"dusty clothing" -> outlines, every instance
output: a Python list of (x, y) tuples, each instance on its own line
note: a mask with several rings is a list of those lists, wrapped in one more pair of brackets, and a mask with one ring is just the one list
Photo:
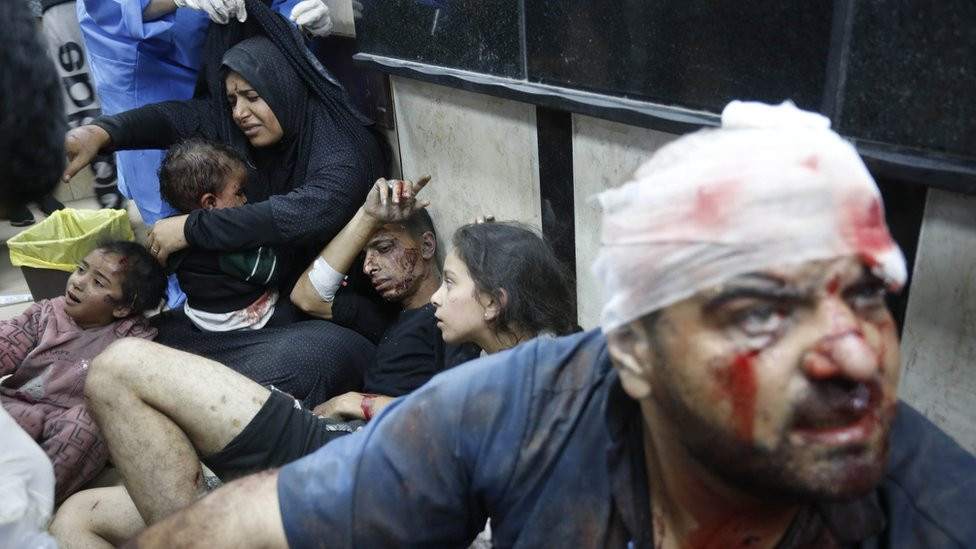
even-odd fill
[[(288, 542), (291, 547), (315, 546), (322, 538), (337, 546), (463, 546), (472, 540), (490, 516), (493, 544), (504, 547), (654, 547), (642, 436), (644, 426), (637, 403), (625, 395), (609, 358), (605, 337), (596, 331), (554, 339), (539, 339), (444, 372), (410, 396), (392, 403), (360, 433), (336, 440), (311, 455), (281, 468), (278, 479), (279, 505)], [(976, 547), (976, 524), (971, 515), (976, 506), (976, 459), (910, 407), (901, 404), (893, 432), (891, 453), (882, 483), (865, 497), (846, 503), (820, 502), (803, 510), (780, 543), (781, 547)]]
[(12, 374), (0, 386), (0, 401), (14, 419), (41, 445), (52, 461), (56, 478), (56, 500), (61, 501), (75, 489), (95, 475), (104, 466), (108, 453), (99, 431), (84, 409), (83, 388), (90, 361), (113, 341), (125, 337), (153, 338), (156, 332), (141, 315), (116, 321), (103, 327), (86, 330), (80, 328), (63, 310), (64, 296), (35, 303), (16, 318), (0, 323), (0, 375)]

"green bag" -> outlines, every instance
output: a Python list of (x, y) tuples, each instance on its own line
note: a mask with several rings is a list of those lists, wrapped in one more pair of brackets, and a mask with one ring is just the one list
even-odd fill
[(40, 223), (21, 232), (7, 241), (12, 265), (16, 267), (22, 266), (71, 272), (88, 253), (95, 248), (97, 241), (103, 237), (121, 240), (134, 241), (135, 237), (125, 210), (117, 209), (82, 210), (64, 209), (56, 211), (49, 217)]

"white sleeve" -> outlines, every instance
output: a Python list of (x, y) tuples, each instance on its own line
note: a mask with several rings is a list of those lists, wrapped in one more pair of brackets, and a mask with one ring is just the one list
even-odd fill
[(53, 511), (55, 481), (51, 461), (44, 452), (4, 409), (0, 407), (0, 461), (0, 506), (0, 547), (20, 546), (19, 541), (30, 539), (45, 531)]

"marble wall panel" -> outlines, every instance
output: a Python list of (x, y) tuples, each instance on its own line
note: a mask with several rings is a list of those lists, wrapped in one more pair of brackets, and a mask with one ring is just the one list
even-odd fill
[(657, 149), (676, 138), (676, 135), (640, 128), (580, 115), (573, 115), (574, 184), (575, 190), (577, 283), (579, 322), (586, 330), (598, 326), (600, 309), (602, 301), (601, 290), (591, 273), (590, 267), (595, 259), (599, 248), (600, 238), (600, 208), (594, 197), (602, 190), (617, 186)]
[(918, 409), (971, 452), (976, 452), (976, 197), (945, 191), (929, 189), (909, 299), (902, 344), (902, 370), (901, 397)]
[(539, 230), (541, 224), (535, 106), (408, 79), (392, 78), (402, 175), (410, 179), (429, 173), (434, 178), (423, 194), (432, 202), (430, 210), (439, 232), (442, 252), (449, 247), (450, 236), (457, 227), (472, 220), (477, 214), (490, 213), (500, 220), (516, 220), (530, 225)]

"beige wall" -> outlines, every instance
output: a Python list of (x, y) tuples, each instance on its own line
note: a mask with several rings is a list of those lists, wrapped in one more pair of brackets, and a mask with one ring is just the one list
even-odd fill
[(457, 227), (470, 221), (479, 214), (492, 213), (498, 220), (516, 220), (540, 229), (541, 225), (535, 106), (407, 79), (393, 77), (393, 90), (402, 177), (415, 178), (429, 173), (433, 179), (423, 193), (432, 203), (430, 209), (441, 237), (442, 249), (449, 248), (450, 236)]
[(918, 409), (969, 450), (976, 453), (976, 197), (930, 188), (928, 196), (911, 287), (902, 344), (902, 372), (901, 397)]
[(675, 139), (675, 135), (580, 115), (573, 115), (574, 187), (575, 192), (577, 285), (579, 320), (580, 325), (587, 329), (595, 327), (599, 324), (599, 314), (601, 303), (600, 289), (589, 270), (595, 258), (600, 244), (600, 206), (593, 197), (601, 191), (616, 186), (626, 178), (659, 147)]

